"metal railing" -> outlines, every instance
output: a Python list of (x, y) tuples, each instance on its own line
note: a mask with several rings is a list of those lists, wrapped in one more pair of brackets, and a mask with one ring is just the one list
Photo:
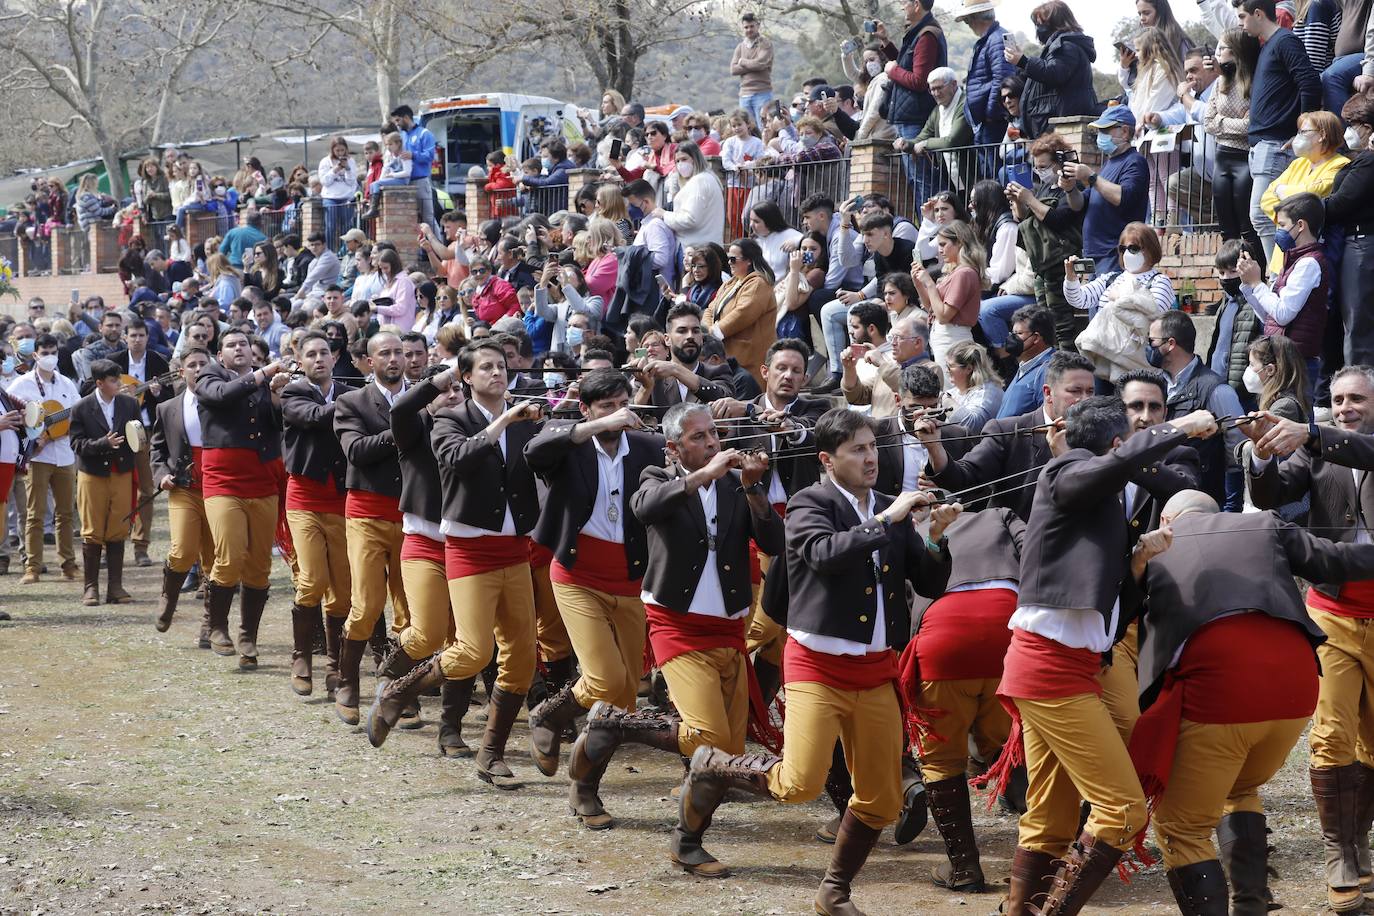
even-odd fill
[(523, 214), (539, 213), (547, 216), (568, 208), (568, 184), (541, 187), (533, 187), (524, 192)]
[(50, 273), (52, 265), (51, 248), (51, 241), (49, 237), (36, 235), (33, 239), (25, 239), (20, 242), (26, 248), (28, 272), (29, 275), (46, 275)]
[(741, 171), (735, 185), (727, 189), (725, 218), (728, 231), (734, 239), (748, 234), (749, 212), (755, 205), (767, 202), (776, 204), (786, 224), (800, 230), (802, 224), (801, 203), (814, 194), (823, 194), (840, 205), (849, 194), (849, 159), (826, 159), (815, 162), (797, 162), (763, 165)]

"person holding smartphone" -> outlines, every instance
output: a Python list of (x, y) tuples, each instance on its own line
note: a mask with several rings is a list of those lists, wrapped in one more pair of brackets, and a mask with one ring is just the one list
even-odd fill
[(324, 207), (326, 241), (331, 250), (337, 246), (342, 227), (353, 219), (353, 207), (358, 189), (358, 178), (357, 167), (351, 155), (347, 140), (342, 136), (335, 136), (331, 142), (329, 154), (320, 161), (317, 172), (322, 187), (321, 196)]

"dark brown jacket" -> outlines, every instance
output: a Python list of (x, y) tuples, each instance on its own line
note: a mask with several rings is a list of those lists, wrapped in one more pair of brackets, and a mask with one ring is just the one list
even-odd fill
[[(700, 380), (698, 390), (694, 393), (689, 393), (689, 400), (700, 403), (705, 403), (727, 397), (735, 397), (731, 371), (728, 366), (708, 367), (699, 361), (695, 371)], [(651, 391), (650, 404), (660, 407), (667, 407), (683, 402), (678, 381), (671, 378), (656, 380)]]
[(1021, 553), (1027, 524), (1007, 508), (989, 508), (978, 511), (964, 511), (946, 530), (952, 560), (948, 588), (995, 580), (1019, 581)]
[[(876, 430), (879, 468), (875, 490), (895, 496), (900, 494), (905, 475), (906, 450), (900, 445), (903, 441), (899, 415), (878, 421)], [(961, 438), (970, 434), (963, 426), (951, 424), (940, 429), (942, 439), (949, 439), (944, 447), (951, 460), (962, 457), (976, 440)], [(928, 472), (929, 462), (922, 470)]]
[(192, 462), (192, 449), (186, 435), (183, 413), (185, 398), (195, 396), (189, 391), (184, 391), (168, 400), (158, 404), (154, 416), (154, 424), (150, 440), (150, 457), (155, 487), (164, 476), (177, 477), (189, 472)]
[[(1120, 446), (1099, 456), (1079, 447), (1050, 460), (1039, 477), (1022, 553), (1019, 605), (1051, 608), (1095, 610), (1104, 617), (1104, 632), (1110, 624), (1111, 611), (1122, 591), (1123, 580), (1135, 585), (1128, 575), (1128, 538), (1122, 492), (1134, 468), (1147, 467), (1184, 442), (1187, 436), (1166, 423), (1137, 432)], [(1114, 639), (1119, 637), (1129, 621), (1125, 602)]]
[[(101, 477), (109, 477), (112, 472), (126, 473), (132, 471), (135, 465), (135, 456), (127, 441), (113, 449), (104, 438), (111, 430), (97, 401), (98, 395), (94, 392), (80, 400), (72, 409), (70, 435), (71, 445), (77, 457), (77, 466), (80, 473)], [(113, 401), (114, 432), (123, 437), (128, 421), (141, 419), (141, 409), (136, 399), (127, 395), (117, 394)]]
[[(678, 465), (645, 468), (631, 504), (631, 510), (645, 527), (648, 541), (648, 563), (642, 586), (670, 610), (686, 614), (699, 583), (708, 554), (708, 529), (698, 489), (687, 490), (683, 483), (686, 473)], [(775, 556), (783, 550), (784, 532), (782, 519), (769, 506), (763, 516), (755, 516), (743, 492), (738, 472), (732, 471), (712, 484), (716, 492), (716, 565), (726, 612), (733, 616), (748, 609), (751, 603), (750, 558), (750, 537), (764, 553)]]
[[(1239, 611), (1256, 611), (1300, 626), (1314, 649), (1327, 638), (1308, 615), (1293, 577), (1332, 583), (1374, 577), (1374, 544), (1334, 543), (1281, 520), (1272, 512), (1257, 513), (1183, 514), (1171, 524), (1175, 539), (1172, 547), (1149, 562), (1143, 584), (1145, 602), (1139, 663), (1139, 679), (1143, 706), (1152, 702), (1180, 647), (1202, 626), (1222, 616)], [(1218, 557), (1244, 558), (1244, 564), (1217, 562)]]
[(1044, 423), (1043, 407), (1037, 407), (1032, 411), (1017, 417), (988, 420), (983, 429), (984, 436), (960, 459), (950, 455), (945, 467), (933, 475), (935, 482), (951, 492), (962, 492), (994, 480), (992, 500), (973, 499), (965, 503), (966, 508), (979, 509), (991, 506), (1009, 508), (1024, 520), (1029, 520), (1036, 488), (1022, 485), (1033, 482), (1052, 455), (1044, 431), (1025, 432)]
[(333, 427), (335, 404), (338, 398), (352, 389), (344, 382), (332, 379), (334, 400), (326, 404), (324, 397), (309, 379), (300, 378), (290, 383), (281, 391), (281, 406), (284, 429), (283, 435), (284, 465), (288, 473), (324, 483), (332, 473), (338, 493), (344, 492), (347, 467), (343, 451)]
[(399, 499), (402, 487), (399, 458), (391, 429), (390, 406), (375, 383), (369, 382), (361, 388), (347, 393), (335, 400), (334, 426), (347, 461), (346, 483), (349, 490), (362, 490)]
[(540, 508), (534, 476), (525, 458), (526, 447), (537, 431), (536, 423), (526, 420), (513, 423), (506, 427), (504, 459), (498, 438), (494, 440), (484, 432), (490, 423), (474, 402), (468, 401), (458, 406), (442, 410), (434, 418), (431, 441), (442, 484), (442, 518), (498, 533), (503, 526), (506, 510), (510, 510), (516, 531), (520, 535), (528, 534), (539, 520)]
[(439, 469), (431, 443), (432, 416), (426, 407), (442, 393), (433, 383), (431, 378), (413, 385), (396, 399), (390, 415), (392, 433), (402, 474), (402, 489), (399, 506), (401, 510), (437, 524), (442, 520), (442, 494)]
[[(788, 498), (820, 479), (820, 468), (812, 430), (821, 416), (834, 405), (829, 399), (798, 396), (790, 405), (787, 412), (801, 426), (807, 427), (805, 433), (794, 442), (791, 434), (784, 433), (777, 436), (777, 449), (787, 451), (793, 455), (772, 461), (762, 480), (765, 490), (770, 488), (773, 475), (779, 475)], [(773, 448), (766, 428), (742, 418), (727, 435), (732, 438), (749, 437), (725, 444), (738, 448)], [(762, 394), (749, 403), (757, 409), (765, 409), (766, 394)]]
[(257, 383), (252, 372), (239, 377), (212, 360), (198, 375), (195, 387), (204, 446), (208, 449), (223, 448), (242, 448), (256, 451), (261, 462), (266, 463), (280, 457), (282, 424), (280, 409), (274, 404), (267, 382)]
[[(575, 566), (577, 536), (593, 511), (599, 485), (599, 472), (593, 439), (575, 445), (571, 437), (576, 422), (551, 421), (525, 446), (525, 456), (531, 470), (547, 482), (549, 491), (533, 535), (536, 541), (551, 550), (564, 567), (570, 569)], [(630, 508), (645, 468), (665, 465), (664, 439), (659, 435), (627, 430), (629, 450), (623, 462), (623, 504), (628, 510), (621, 515), (628, 580), (643, 578), (647, 557), (647, 541), (643, 526)]]
[[(883, 589), (886, 631), (883, 642), (900, 652), (911, 634), (911, 617), (904, 584), (909, 581), (920, 595), (936, 599), (945, 591), (950, 569), (950, 554), (945, 540), (936, 556), (909, 520), (884, 526), (873, 518), (861, 523), (856, 510), (828, 477), (792, 496), (785, 521), (787, 596), (784, 625), (811, 633), (867, 644), (873, 641), (877, 606), (876, 588)], [(874, 492), (874, 516), (892, 504), (893, 497)], [(871, 555), (876, 548), (880, 564), (876, 569)]]
[[(1325, 538), (1343, 543), (1354, 542), (1359, 521), (1374, 525), (1374, 482), (1365, 475), (1357, 494), (1352, 469), (1374, 470), (1374, 436), (1342, 431), (1329, 426), (1319, 426), (1320, 443), (1310, 443), (1286, 459), (1270, 461), (1261, 474), (1253, 474), (1248, 446), (1242, 456), (1254, 505), (1262, 509), (1276, 509), (1311, 493), (1308, 526)], [(1335, 598), (1340, 590), (1336, 584), (1323, 582), (1314, 586), (1323, 594)]]

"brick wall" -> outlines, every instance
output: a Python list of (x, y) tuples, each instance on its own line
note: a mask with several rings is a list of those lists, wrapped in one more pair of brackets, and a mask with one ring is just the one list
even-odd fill
[(70, 299), (71, 289), (77, 289), (82, 298), (92, 295), (101, 295), (109, 305), (122, 305), (127, 302), (122, 283), (116, 273), (83, 273), (78, 275), (15, 277), (13, 282), (20, 294), (18, 299), (0, 299), (0, 312), (16, 318), (27, 316), (26, 305), (29, 299), (35, 296), (41, 297), (47, 305), (47, 315), (52, 316), (65, 315)]

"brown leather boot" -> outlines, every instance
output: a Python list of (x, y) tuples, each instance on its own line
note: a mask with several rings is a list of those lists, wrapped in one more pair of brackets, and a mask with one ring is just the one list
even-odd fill
[(1228, 916), (1226, 878), (1219, 861), (1214, 859), (1166, 871), (1169, 884), (1183, 916)]
[(133, 602), (132, 596), (123, 588), (122, 583), (126, 542), (122, 541), (108, 542), (105, 547), (107, 574), (106, 604), (124, 604)]
[(492, 692), (487, 721), (480, 748), (476, 755), (475, 762), (479, 778), (499, 788), (516, 789), (520, 783), (504, 760), (504, 754), (510, 731), (520, 711), (525, 695), (509, 692), (496, 685)]
[(903, 805), (897, 820), (893, 826), (893, 838), (896, 845), (905, 845), (915, 840), (923, 831), (927, 823), (929, 804), (921, 770), (913, 758), (907, 755), (903, 757), (902, 772)]
[(1121, 859), (1123, 852), (1099, 840), (1085, 830), (1070, 848), (1067, 857), (1063, 860), (1054, 876), (1046, 902), (1040, 911), (1041, 916), (1076, 916)]
[(1368, 840), (1371, 829), (1374, 825), (1374, 769), (1358, 763), (1360, 776), (1356, 799), (1356, 847), (1361, 887), (1366, 898), (1374, 899), (1374, 868), (1371, 868), (1371, 852)]
[(585, 726), (571, 749), (568, 768), (570, 777), (574, 779), (584, 778), (596, 767), (605, 768), (617, 748), (624, 742), (636, 743), (673, 753), (679, 753), (678, 737), (680, 721), (677, 717), (645, 712), (626, 712), (604, 701), (597, 701), (590, 710)]
[(313, 691), (313, 647), (315, 631), (320, 611), (319, 606), (303, 606), (293, 603), (291, 612), (292, 616), (293, 646), (291, 684), (293, 691), (299, 696), (309, 696)]
[(850, 899), (852, 882), (875, 846), (882, 831), (865, 825), (850, 808), (844, 813), (830, 864), (817, 892), (814, 911), (822, 916), (864, 916)]
[(237, 647), (239, 655), (239, 669), (245, 671), (256, 670), (258, 665), (256, 640), (258, 635), (261, 620), (269, 594), (269, 588), (252, 588), (243, 585), (240, 603), (240, 624)]
[(368, 644), (366, 640), (355, 640), (344, 638), (341, 643), (339, 662), (339, 682), (335, 695), (335, 711), (339, 719), (347, 725), (353, 726), (359, 724), (360, 669), (361, 661)]
[(84, 579), (84, 588), (82, 602), (84, 606), (96, 606), (100, 604), (99, 589), (99, 573), (101, 556), (103, 551), (102, 545), (83, 541), (82, 552)]
[(185, 578), (185, 572), (178, 573), (165, 564), (162, 571), (162, 585), (159, 600), (159, 613), (154, 625), (158, 632), (166, 632), (170, 627), (177, 608), (180, 592), (180, 587)]
[(932, 880), (938, 886), (959, 892), (980, 893), (986, 889), (972, 822), (968, 783), (964, 774), (925, 785), (929, 810), (946, 848), (948, 860), (932, 869)]
[(210, 634), (210, 622), (208, 606), (202, 599), (202, 615), (197, 642), (197, 648), (205, 650), (211, 649)]
[(438, 743), (440, 755), (447, 758), (466, 757), (472, 756), (472, 750), (462, 738), (462, 721), (469, 707), (476, 680), (475, 676), (456, 681), (445, 681), (441, 689), (441, 710), (439, 726)]
[(543, 775), (551, 777), (558, 772), (560, 744), (564, 730), (580, 715), (588, 711), (573, 697), (573, 685), (568, 685), (531, 710), (529, 714), (529, 736), (532, 760)]
[(228, 633), (228, 621), (231, 607), (237, 586), (222, 586), (210, 581), (207, 585), (207, 595), (206, 600), (210, 618), (210, 637), (211, 647), (216, 654), (223, 656), (235, 655), (236, 650), (234, 644)]
[(615, 820), (606, 811), (599, 795), (599, 787), (610, 762), (608, 757), (600, 763), (592, 765), (590, 769), (582, 772), (580, 776), (573, 776), (570, 763), (569, 806), (582, 825), (593, 830), (604, 830), (613, 826)]
[(340, 653), (343, 640), (343, 633), (346, 617), (326, 615), (324, 624), (327, 665), (325, 682), (328, 699), (333, 699), (340, 680), (339, 667)]
[(1361, 775), (1358, 762), (1339, 767), (1310, 768), (1311, 785), (1323, 833), (1328, 904), (1335, 912), (1353, 912), (1363, 908), (1364, 897), (1360, 881), (1358, 844), (1362, 841), (1368, 843), (1367, 837), (1357, 837), (1357, 799)]
[[(415, 660), (402, 648), (398, 640), (390, 639), (388, 643), (388, 650), (377, 670), (376, 697), (380, 696), (387, 682), (402, 677), (417, 666), (425, 663), (428, 659)], [(416, 729), (422, 727), (420, 716), (420, 707), (418, 694), (402, 707), (398, 722), (392, 724), (404, 729)]]
[(1221, 861), (1229, 878), (1231, 893), (1231, 916), (1267, 916), (1269, 899), (1267, 866), (1268, 856), (1266, 821), (1264, 814), (1252, 812), (1235, 812), (1221, 818), (1216, 829)]
[(1055, 857), (1049, 853), (1039, 852), (1017, 847), (1014, 852), (1011, 869), (1009, 895), (1002, 904), (1001, 913), (1005, 916), (1035, 916), (1038, 911), (1036, 904), (1048, 893), (1050, 880), (1057, 870)]
[(766, 777), (771, 769), (781, 763), (781, 757), (753, 754), (733, 756), (710, 746), (700, 746), (693, 755), (682, 788), (679, 800), (679, 821), (674, 831), (670, 845), (670, 857), (674, 864), (691, 874), (712, 878), (729, 876), (729, 869), (704, 850), (702, 843), (704, 832), (709, 828), (714, 812), (731, 788), (770, 798)]
[(409, 670), (398, 678), (385, 680), (371, 708), (367, 724), (368, 738), (373, 747), (379, 747), (384, 743), (390, 731), (400, 718), (402, 710), (407, 704), (415, 701), (423, 690), (443, 684), (445, 680), (440, 663), (441, 656), (437, 654), (430, 659), (416, 664), (412, 662)]

